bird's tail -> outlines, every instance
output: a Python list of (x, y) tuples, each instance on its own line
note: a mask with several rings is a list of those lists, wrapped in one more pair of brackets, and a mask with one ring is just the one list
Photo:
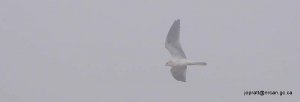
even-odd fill
[(205, 62), (193, 62), (189, 65), (197, 65), (206, 66), (208, 64)]

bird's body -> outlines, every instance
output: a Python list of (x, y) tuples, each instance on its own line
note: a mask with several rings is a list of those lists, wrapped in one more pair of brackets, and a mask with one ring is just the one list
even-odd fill
[(166, 65), (169, 66), (173, 67), (178, 66), (193, 65), (206, 65), (206, 63), (204, 62), (194, 62), (190, 60), (184, 59), (178, 59), (174, 58), (176, 59), (172, 59), (168, 61)]
[(190, 60), (182, 59), (172, 59), (167, 62), (167, 66), (175, 67), (176, 66), (184, 66), (189, 64), (192, 62)]
[(180, 31), (180, 20), (175, 20), (169, 31), (166, 39), (165, 46), (168, 50), (170, 53), (172, 57), (172, 59), (167, 62), (166, 65), (171, 67), (171, 72), (174, 78), (179, 81), (185, 82), (186, 80), (186, 70), (188, 65), (206, 65), (206, 62), (196, 62), (189, 60), (186, 59), (186, 55), (185, 55), (184, 51), (183, 51), (179, 41)]

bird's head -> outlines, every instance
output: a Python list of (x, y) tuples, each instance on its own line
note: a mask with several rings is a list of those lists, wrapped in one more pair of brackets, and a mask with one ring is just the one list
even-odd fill
[(165, 65), (166, 66), (172, 66), (173, 64), (173, 62), (172, 61), (168, 61)]

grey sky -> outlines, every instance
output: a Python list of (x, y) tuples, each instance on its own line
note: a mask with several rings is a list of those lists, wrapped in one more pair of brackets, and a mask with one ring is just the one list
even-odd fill
[[(0, 101), (7, 102), (128, 102), (152, 102), (156, 101), (173, 102), (218, 102), (223, 101), (227, 102), (238, 101), (248, 102), (259, 101), (267, 101), (278, 102), (299, 100), (300, 84), (299, 80), (300, 44), (300, 0), (183, 0), (75, 0), (0, 0)], [(169, 67), (164, 66), (170, 55), (164, 47), (165, 38), (172, 23), (175, 19), (181, 19), (181, 42), (186, 54), (189, 59), (205, 61), (209, 64), (205, 67), (190, 67), (187, 72), (187, 83), (175, 81), (170, 73)], [(295, 93), (291, 96), (243, 96), (245, 90), (291, 90)]]

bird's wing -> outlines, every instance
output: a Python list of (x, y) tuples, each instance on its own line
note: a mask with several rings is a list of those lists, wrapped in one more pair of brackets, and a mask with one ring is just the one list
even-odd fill
[(175, 66), (177, 67), (172, 67), (170, 71), (171, 71), (172, 75), (175, 79), (179, 81), (186, 82), (186, 72), (187, 66)]
[(165, 46), (171, 54), (172, 57), (177, 58), (181, 58), (179, 59), (186, 58), (184, 51), (183, 51), (179, 40), (180, 34), (180, 20), (178, 19), (179, 20), (175, 20), (169, 31), (166, 39)]

